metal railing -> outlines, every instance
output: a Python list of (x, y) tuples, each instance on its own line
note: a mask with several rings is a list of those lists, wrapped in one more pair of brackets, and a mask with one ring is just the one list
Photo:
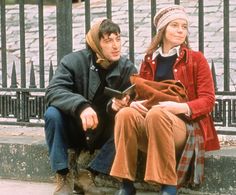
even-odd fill
[[(25, 51), (26, 47), (25, 42), (26, 35), (25, 28), (25, 4), (24, 0), (19, 0), (18, 4), (19, 10), (20, 46), (20, 75), (17, 74), (15, 61), (9, 65), (7, 61), (7, 47), (6, 30), (7, 26), (6, 19), (6, 0), (0, 0), (1, 12), (1, 67), (0, 74), (1, 78), (0, 95), (0, 124), (43, 126), (44, 124), (43, 115), (45, 111), (45, 104), (44, 95), (46, 84), (52, 78), (53, 72), (53, 65), (51, 60), (49, 64), (45, 64), (44, 21), (45, 15), (43, 0), (38, 0), (34, 2), (37, 7), (38, 21), (38, 45), (39, 61), (38, 70), (36, 71), (33, 62), (31, 62), (29, 74), (27, 72), (26, 54)], [(229, 21), (229, 0), (223, 1), (223, 9), (224, 18), (223, 22), (224, 52), (224, 74), (223, 79), (224, 83), (223, 90), (219, 91), (216, 77), (214, 62), (212, 62), (212, 72), (215, 83), (217, 98), (217, 102), (213, 114), (216, 126), (221, 127), (218, 133), (232, 134), (236, 134), (236, 91), (230, 91), (230, 65), (229, 46), (230, 42), (229, 37), (229, 30), (230, 26)], [(56, 10), (56, 15), (57, 57), (57, 64), (63, 56), (69, 53), (73, 50), (73, 30), (72, 1), (64, 0), (55, 0)], [(133, 0), (127, 1), (128, 19), (128, 41), (129, 47), (128, 52), (130, 60), (135, 62), (136, 54), (135, 47), (134, 12), (135, 5)], [(198, 12), (198, 49), (204, 53), (204, 0), (199, 0), (197, 4)], [(90, 0), (86, 0), (82, 3), (84, 6), (85, 33), (89, 30), (91, 23), (91, 4)], [(156, 0), (150, 0), (150, 22), (151, 29), (150, 38), (156, 33), (156, 28), (152, 25), (154, 16), (156, 12), (157, 4)], [(112, 19), (114, 13), (112, 10), (113, 2), (110, 0), (106, 0), (106, 17)], [(176, 4), (181, 4), (181, 1), (177, 0), (172, 2)], [(45, 69), (47, 66), (47, 76), (45, 80)], [(36, 85), (36, 77), (40, 79)], [(11, 74), (8, 72), (11, 65)], [(234, 130), (229, 130), (232, 126)]]

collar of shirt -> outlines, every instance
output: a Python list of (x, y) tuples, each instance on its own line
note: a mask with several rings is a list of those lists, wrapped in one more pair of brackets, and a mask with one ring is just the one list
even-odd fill
[(162, 47), (160, 47), (153, 53), (152, 57), (153, 61), (159, 53), (162, 57), (167, 57), (172, 56), (176, 54), (178, 55), (176, 56), (179, 56), (180, 50), (180, 46), (177, 46), (169, 50), (168, 54), (164, 54), (162, 50)]

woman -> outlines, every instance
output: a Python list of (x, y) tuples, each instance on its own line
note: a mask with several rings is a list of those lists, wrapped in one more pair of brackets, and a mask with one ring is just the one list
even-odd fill
[[(154, 16), (154, 24), (157, 29), (157, 33), (153, 40), (148, 48), (140, 69), (140, 76), (145, 79), (155, 81), (160, 81), (172, 79), (180, 81), (185, 86), (187, 93), (188, 101), (183, 103), (179, 103), (171, 101), (164, 101), (147, 109), (144, 105), (145, 100), (138, 100), (131, 102), (129, 107), (124, 108), (119, 111), (116, 116), (115, 133), (115, 140), (116, 154), (110, 174), (122, 181), (121, 188), (115, 193), (118, 195), (134, 195), (136, 192), (133, 182), (136, 174), (138, 150), (144, 151), (147, 155), (145, 175), (144, 180), (149, 183), (161, 185), (161, 194), (169, 195), (173, 195), (177, 193), (177, 188), (184, 184), (199, 185), (202, 181), (203, 177), (204, 151), (214, 150), (219, 149), (219, 143), (211, 115), (210, 114), (214, 106), (215, 101), (214, 86), (209, 66), (206, 59), (201, 52), (192, 51), (188, 46), (188, 18), (183, 7), (178, 5), (173, 5), (162, 9)], [(117, 109), (120, 103), (119, 100), (113, 99), (114, 105), (117, 101)]]

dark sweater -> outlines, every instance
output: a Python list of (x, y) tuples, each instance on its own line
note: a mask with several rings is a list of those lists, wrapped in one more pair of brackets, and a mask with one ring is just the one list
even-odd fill
[(164, 57), (159, 54), (156, 58), (157, 69), (156, 71), (155, 80), (158, 81), (166, 80), (170, 79), (174, 79), (173, 73), (172, 69), (174, 64), (177, 57), (177, 54), (171, 56), (165, 57)]

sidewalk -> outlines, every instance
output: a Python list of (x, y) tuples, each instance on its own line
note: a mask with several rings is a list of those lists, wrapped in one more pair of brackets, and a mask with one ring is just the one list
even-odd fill
[[(49, 183), (31, 182), (15, 180), (12, 180), (0, 179), (0, 195), (48, 195), (53, 195), (54, 187), (55, 187), (53, 183)], [(181, 191), (177, 194), (182, 195), (228, 195), (230, 194), (218, 193), (210, 193), (196, 192), (185, 190), (186, 191)], [(156, 192), (148, 192), (146, 191), (142, 192), (140, 191), (135, 194), (137, 195), (157, 195), (160, 193)], [(116, 189), (110, 189), (112, 190), (106, 189), (108, 190), (105, 190), (110, 192), (105, 194), (107, 195), (114, 195), (114, 193)]]
[[(0, 194), (3, 195), (15, 195), (13, 194), (22, 195), (52, 195), (55, 187), (53, 183), (48, 183), (30, 182), (16, 180), (12, 180), (0, 179)], [(158, 193), (148, 192), (138, 192), (137, 195), (154, 195)], [(109, 195), (113, 195), (113, 193), (109, 193)]]
[(53, 193), (54, 188), (54, 184), (50, 183), (44, 183), (28, 182), (16, 180), (10, 180), (0, 179), (0, 194), (3, 195), (15, 195), (13, 194), (22, 195), (52, 195)]

